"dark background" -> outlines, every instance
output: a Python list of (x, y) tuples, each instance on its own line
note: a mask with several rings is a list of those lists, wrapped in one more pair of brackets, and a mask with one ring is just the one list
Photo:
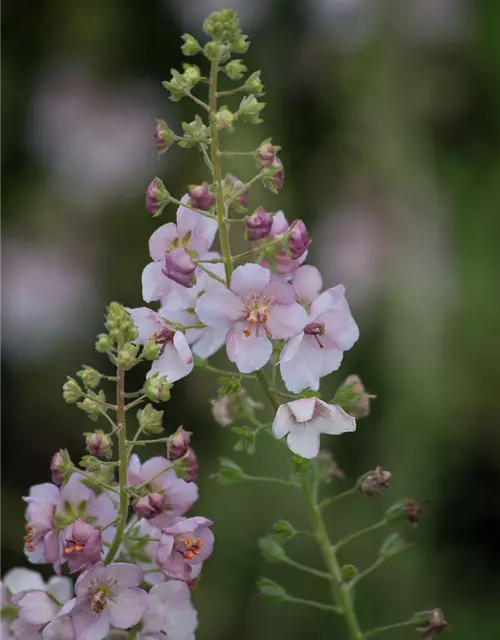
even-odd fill
[[(500, 638), (500, 551), (499, 269), (500, 209), (500, 4), (495, 0), (314, 0), (233, 2), (253, 43), (245, 59), (250, 71), (262, 67), (266, 93), (265, 125), (241, 127), (230, 141), (232, 149), (252, 149), (268, 135), (281, 146), (286, 176), (280, 200), (265, 194), (263, 202), (271, 211), (282, 207), (289, 219), (304, 218), (314, 239), (309, 258), (322, 269), (327, 286), (343, 282), (362, 335), (339, 371), (323, 382), (326, 398), (348, 373), (357, 372), (378, 399), (354, 436), (325, 441), (350, 480), (338, 481), (340, 490), (377, 463), (393, 471), (392, 489), (376, 500), (356, 496), (330, 511), (332, 538), (375, 521), (386, 506), (402, 496), (429, 500), (418, 530), (402, 527), (415, 546), (364, 581), (359, 592), (359, 607), (365, 628), (408, 618), (413, 612), (441, 605), (452, 625), (450, 639)], [(203, 163), (193, 151), (172, 150), (158, 163), (152, 139), (155, 117), (165, 118), (174, 129), (194, 114), (191, 103), (171, 103), (160, 82), (181, 65), (180, 35), (187, 30), (199, 36), (203, 16), (226, 3), (214, 1), (46, 0), (3, 3), (3, 345), (2, 570), (23, 563), (23, 501), (31, 484), (48, 481), (50, 456), (60, 447), (68, 447), (76, 460), (83, 452), (81, 432), (93, 427), (77, 409), (62, 402), (61, 383), (83, 363), (106, 367), (92, 347), (107, 303), (114, 298), (132, 306), (140, 304), (140, 273), (147, 260), (147, 241), (155, 225), (144, 211), (143, 192), (152, 175), (158, 174), (176, 197), (205, 176)], [(172, 402), (165, 406), (167, 427), (172, 431), (181, 423), (195, 433), (194, 444), (201, 462), (201, 496), (196, 512), (214, 519), (217, 545), (194, 597), (200, 616), (199, 639), (340, 638), (341, 623), (311, 609), (263, 603), (255, 595), (255, 581), (261, 574), (276, 579), (295, 595), (326, 600), (323, 585), (286, 567), (265, 565), (255, 543), (278, 517), (306, 526), (301, 506), (286, 489), (254, 484), (222, 487), (210, 479), (220, 455), (229, 455), (250, 470), (270, 475), (285, 473), (288, 455), (268, 439), (262, 439), (254, 461), (231, 451), (235, 436), (214, 424), (206, 401), (215, 395), (216, 380), (198, 372), (175, 386)], [(342, 560), (365, 566), (374, 558), (381, 535), (350, 546)], [(291, 542), (291, 553), (304, 562), (319, 563), (316, 550), (304, 539)], [(245, 179), (253, 170), (246, 160), (226, 167)], [(130, 389), (141, 385), (141, 372), (133, 373)], [(412, 638), (412, 631), (394, 631), (392, 638)]]

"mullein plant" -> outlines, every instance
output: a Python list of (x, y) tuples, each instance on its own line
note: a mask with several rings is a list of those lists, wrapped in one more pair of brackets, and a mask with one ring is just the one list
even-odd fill
[[(249, 212), (250, 188), (258, 183), (277, 195), (284, 183), (284, 169), (277, 146), (268, 138), (255, 151), (223, 151), (220, 139), (241, 123), (260, 124), (263, 106), (260, 70), (249, 74), (240, 58), (250, 45), (233, 10), (221, 10), (206, 18), (203, 29), (210, 39), (203, 45), (187, 33), (181, 49), (186, 56), (199, 56), (204, 68), (188, 63), (163, 84), (173, 101), (194, 100), (201, 112), (177, 134), (161, 119), (157, 123), (154, 139), (160, 155), (174, 145), (200, 152), (209, 172), (205, 183), (191, 186), (178, 201), (156, 177), (146, 189), (146, 209), (155, 219), (171, 204), (178, 205), (176, 219), (157, 228), (149, 240), (150, 261), (142, 272), (142, 295), (147, 307), (127, 308), (113, 301), (107, 309), (105, 329), (94, 346), (117, 368), (112, 377), (86, 365), (63, 385), (64, 401), (75, 404), (92, 421), (100, 420), (104, 428), (85, 434), (88, 454), (76, 465), (66, 450), (55, 453), (50, 466), (52, 482), (32, 486), (27, 497), (25, 551), (32, 564), (52, 564), (56, 575), (46, 583), (37, 572), (19, 567), (7, 573), (2, 584), (2, 638), (61, 640), (100, 640), (108, 636), (149, 640), (187, 640), (194, 638), (198, 620), (190, 595), (214, 546), (211, 520), (201, 515), (185, 515), (196, 504), (198, 463), (189, 432), (182, 428), (164, 436), (162, 405), (169, 400), (173, 384), (198, 368), (220, 375), (219, 397), (211, 403), (214, 418), (237, 435), (235, 450), (253, 454), (264, 431), (290, 449), (290, 477), (252, 477), (230, 459), (221, 459), (216, 477), (222, 485), (254, 480), (281, 483), (302, 496), (311, 524), (308, 538), (320, 547), (325, 567), (319, 569), (300, 564), (285, 551), (285, 543), (302, 532), (283, 519), (273, 523), (271, 534), (258, 540), (265, 559), (288, 564), (327, 583), (324, 603), (292, 595), (270, 578), (259, 579), (258, 590), (270, 601), (310, 605), (344, 619), (346, 639), (364, 640), (394, 629), (413, 629), (429, 640), (448, 626), (439, 608), (418, 613), (404, 621), (365, 630), (356, 613), (355, 590), (362, 579), (408, 546), (399, 533), (389, 533), (372, 565), (361, 570), (339, 559), (351, 541), (404, 519), (416, 525), (422, 503), (407, 499), (393, 505), (375, 524), (333, 542), (323, 519), (326, 508), (352, 494), (375, 496), (389, 485), (391, 473), (379, 466), (363, 475), (350, 490), (332, 494), (330, 480), (343, 474), (320, 446), (320, 434), (337, 436), (355, 431), (356, 421), (369, 413), (370, 397), (358, 376), (349, 375), (329, 403), (319, 393), (321, 378), (339, 369), (345, 351), (360, 337), (341, 284), (326, 289), (319, 270), (306, 262), (311, 240), (303, 220), (288, 221), (283, 212), (269, 212), (260, 206)], [(245, 181), (221, 170), (233, 155), (247, 155), (255, 174)], [(150, 363), (143, 388), (134, 392), (126, 387), (127, 372), (144, 362)], [(250, 248), (236, 256), (229, 245), (233, 227), (245, 236)], [(258, 417), (265, 404), (252, 398), (247, 387), (259, 386), (273, 416), (269, 423)], [(234, 368), (225, 372), (209, 364), (210, 357), (223, 348)], [(161, 443), (166, 455), (147, 458), (143, 454), (145, 446)], [(236, 83), (231, 89), (219, 89), (221, 75)], [(111, 400), (101, 388), (106, 382), (117, 389)], [(217, 236), (220, 252), (212, 250)]]

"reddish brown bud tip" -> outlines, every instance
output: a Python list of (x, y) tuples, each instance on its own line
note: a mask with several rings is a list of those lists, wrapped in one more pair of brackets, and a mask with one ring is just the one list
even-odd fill
[(370, 497), (377, 495), (381, 490), (390, 486), (389, 482), (392, 474), (388, 471), (379, 466), (375, 470), (364, 477), (361, 482), (360, 487), (363, 492)]

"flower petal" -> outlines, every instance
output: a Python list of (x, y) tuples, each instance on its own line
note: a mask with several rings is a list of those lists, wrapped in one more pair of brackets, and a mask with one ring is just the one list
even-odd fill
[[(217, 221), (202, 215), (183, 206), (179, 206), (177, 213), (177, 228), (178, 236), (181, 242), (189, 234), (189, 239), (186, 245), (188, 249), (194, 251), (199, 255), (206, 253), (210, 248), (214, 241), (218, 226)], [(181, 202), (186, 203), (190, 197), (187, 194), (182, 197)]]
[(12, 569), (5, 574), (2, 580), (5, 586), (8, 588), (12, 595), (14, 595), (22, 591), (33, 590), (40, 590), (45, 591), (47, 588), (41, 575), (37, 572), (29, 569), (19, 567)]
[(147, 607), (147, 594), (144, 590), (137, 588), (120, 589), (114, 599), (110, 599), (108, 604), (111, 624), (120, 629), (126, 629), (132, 627), (140, 621)]
[(159, 227), (154, 231), (149, 240), (149, 249), (151, 258), (155, 261), (162, 261), (165, 253), (171, 246), (178, 236), (178, 231), (175, 223), (169, 222)]
[(264, 294), (272, 296), (277, 303), (283, 305), (288, 305), (296, 302), (296, 295), (294, 289), (288, 284), (278, 279), (274, 279), (267, 285), (263, 291)]
[(101, 640), (107, 636), (110, 628), (110, 620), (109, 609), (107, 608), (100, 614), (95, 616), (88, 607), (79, 607), (75, 609), (72, 618), (76, 640)]
[(254, 292), (260, 292), (269, 284), (271, 276), (271, 272), (260, 265), (250, 263), (237, 267), (232, 275), (229, 289), (244, 299), (250, 294)]
[(237, 322), (230, 330), (226, 337), (226, 344), (228, 357), (230, 361), (234, 362), (241, 373), (250, 373), (254, 371), (262, 369), (267, 363), (272, 354), (272, 344), (263, 331), (257, 336), (255, 332), (247, 336), (243, 333), (245, 327), (243, 322)]
[(142, 297), (145, 302), (150, 302), (158, 300), (170, 293), (175, 283), (163, 274), (163, 262), (150, 262), (143, 270), (141, 280), (142, 278)]
[(356, 429), (356, 422), (354, 418), (350, 416), (340, 407), (336, 405), (328, 404), (316, 398), (316, 400), (320, 414), (314, 421), (314, 425), (319, 432), (332, 435), (339, 435), (348, 432), (354, 432)]
[(307, 313), (303, 307), (297, 303), (284, 305), (280, 304), (275, 305), (270, 309), (267, 326), (270, 331), (273, 338), (283, 339), (292, 337), (300, 333), (304, 328), (308, 321), (308, 317)]
[(298, 343), (296, 337), (291, 341), (283, 351), (280, 360), (280, 372), (283, 379), (288, 390), (294, 393), (298, 393), (304, 389), (309, 388), (315, 391), (319, 390), (320, 377), (322, 374), (324, 359), (322, 351), (316, 343), (309, 340), (310, 336), (304, 336), (304, 334), (299, 334), (305, 337)]
[(72, 598), (73, 594), (73, 584), (70, 578), (61, 576), (54, 576), (49, 579), (47, 584), (48, 592), (54, 596), (61, 605), (67, 602)]
[(292, 281), (292, 285), (296, 293), (298, 300), (309, 304), (313, 302), (318, 296), (322, 287), (322, 277), (319, 271), (316, 267), (309, 265), (305, 265), (298, 268), (293, 275)]
[(232, 323), (243, 317), (243, 304), (240, 298), (228, 289), (216, 289), (203, 294), (198, 301), (196, 305), (196, 313), (202, 322), (208, 326), (222, 328), (231, 326)]
[(309, 424), (307, 425), (295, 425), (288, 435), (287, 441), (288, 446), (292, 452), (309, 459), (316, 457), (318, 455), (320, 446), (320, 435), (317, 429), (313, 425)]
[(313, 398), (302, 398), (288, 403), (288, 406), (294, 417), (297, 423), (304, 423), (310, 421), (313, 417), (315, 407), (316, 403), (316, 398), (312, 397)]
[(291, 429), (295, 424), (292, 412), (290, 410), (287, 404), (283, 404), (279, 406), (272, 426), (272, 430), (275, 437), (279, 439), (283, 437), (289, 433)]
[[(192, 355), (189, 362), (184, 362), (185, 352), (182, 358), (174, 345), (171, 343), (165, 346), (163, 352), (157, 360), (152, 365), (147, 377), (157, 374), (161, 377), (165, 377), (168, 383), (172, 383), (187, 376), (192, 371), (194, 364)], [(188, 345), (189, 353), (191, 352)]]
[(71, 618), (68, 616), (64, 616), (56, 618), (52, 621), (43, 629), (42, 636), (43, 640), (74, 640), (75, 634), (73, 624)]
[(176, 351), (179, 357), (185, 365), (189, 365), (193, 363), (193, 358), (192, 353), (186, 338), (184, 334), (180, 331), (176, 331), (174, 335), (173, 342)]
[(143, 571), (133, 564), (121, 562), (109, 564), (105, 569), (105, 573), (106, 577), (113, 581), (117, 582), (120, 588), (128, 588), (135, 587), (140, 584), (143, 578)]
[(214, 354), (221, 348), (225, 341), (227, 330), (226, 328), (218, 329), (220, 328), (209, 328), (201, 329), (200, 334), (192, 346), (192, 350), (194, 354), (203, 359), (207, 359)]
[(130, 458), (128, 467), (127, 478), (128, 483), (132, 485), (139, 484), (143, 481), (142, 470), (142, 466), (138, 455), (134, 453)]
[(51, 620), (57, 613), (57, 609), (55, 604), (51, 597), (45, 591), (37, 590), (29, 590), (27, 591), (22, 591), (13, 596), (11, 601), (19, 610), (19, 618), (24, 622), (35, 625), (40, 625), (45, 624)]
[(95, 495), (93, 491), (82, 482), (83, 476), (77, 473), (73, 473), (70, 477), (66, 485), (61, 488), (61, 497), (64, 502), (67, 502), (74, 506), (79, 506), (82, 502), (91, 500)]

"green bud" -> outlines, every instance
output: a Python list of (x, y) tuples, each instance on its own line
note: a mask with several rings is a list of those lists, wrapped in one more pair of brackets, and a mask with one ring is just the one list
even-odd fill
[(127, 343), (118, 350), (116, 361), (117, 365), (125, 370), (130, 370), (136, 363), (139, 346), (131, 343)]
[(215, 120), (217, 124), (218, 129), (227, 131), (229, 133), (233, 133), (234, 129), (233, 123), (235, 119), (235, 115), (229, 110), (227, 106), (222, 106), (215, 115)]
[[(78, 408), (85, 412), (91, 421), (96, 421), (103, 411), (106, 411), (106, 407), (101, 404), (105, 402), (105, 394), (101, 389), (98, 394), (90, 390), (89, 390), (86, 398), (81, 402), (77, 403)], [(94, 399), (99, 400), (99, 402), (95, 402)]]
[(144, 392), (148, 399), (155, 403), (162, 401), (163, 402), (170, 400), (170, 391), (173, 386), (173, 384), (167, 382), (166, 378), (162, 377), (160, 378), (158, 374), (156, 374), (147, 379), (144, 387)]
[(253, 124), (260, 124), (263, 120), (259, 116), (261, 110), (265, 107), (265, 103), (261, 102), (258, 102), (254, 95), (243, 98), (240, 104), (238, 112), (238, 116), (245, 122)]
[(241, 34), (238, 15), (233, 9), (222, 9), (209, 15), (205, 20), (203, 24), (203, 30), (214, 39), (224, 43), (228, 43), (238, 38)]
[(78, 371), (76, 375), (80, 377), (82, 381), (86, 388), (94, 389), (98, 386), (101, 380), (101, 374), (93, 368), (85, 366), (82, 370)]
[(156, 344), (155, 340), (150, 340), (143, 348), (142, 354), (144, 358), (150, 361), (154, 361), (158, 359), (160, 350), (158, 345)]
[(145, 407), (137, 412), (137, 420), (143, 432), (147, 434), (157, 434), (163, 431), (162, 421), (164, 412), (156, 410), (151, 404), (147, 404)]
[(73, 378), (69, 377), (63, 386), (63, 398), (65, 402), (70, 403), (75, 403), (81, 398), (83, 394), (82, 390), (76, 381)]
[(398, 533), (392, 533), (385, 539), (380, 549), (379, 554), (380, 559), (387, 559), (398, 554), (407, 549), (409, 545), (406, 542), (402, 536)]
[(231, 44), (232, 51), (237, 54), (241, 54), (245, 53), (248, 49), (250, 45), (247, 35), (241, 34)]
[(266, 600), (273, 602), (283, 602), (287, 596), (286, 592), (283, 587), (271, 580), (266, 578), (262, 578), (257, 582), (257, 586), (261, 595), (266, 598)]
[(201, 47), (197, 40), (190, 34), (187, 33), (182, 36), (184, 43), (181, 48), (182, 51), (185, 56), (191, 56), (195, 55), (201, 51)]
[(261, 72), (260, 70), (251, 74), (247, 79), (244, 84), (244, 89), (249, 93), (254, 95), (259, 96), (263, 95), (263, 89), (264, 87), (261, 81), (260, 76)]
[(219, 472), (214, 476), (220, 484), (225, 485), (235, 484), (244, 480), (245, 478), (245, 474), (243, 470), (231, 460), (227, 458), (219, 458), (220, 467)]
[(165, 81), (161, 84), (170, 92), (170, 99), (175, 102), (180, 100), (185, 96), (189, 86), (183, 74), (180, 74), (176, 69), (171, 69), (172, 79), (169, 81)]
[(244, 73), (247, 71), (247, 67), (243, 64), (241, 60), (234, 59), (225, 66), (224, 70), (227, 76), (232, 80), (238, 80), (242, 78)]
[(296, 532), (293, 526), (288, 521), (284, 520), (279, 520), (272, 525), (273, 530), (272, 538), (279, 542), (284, 542), (289, 540), (295, 536)]
[(221, 55), (224, 50), (224, 46), (218, 42), (210, 41), (205, 44), (204, 50), (204, 54), (209, 60), (213, 60), (220, 59)]
[(134, 340), (137, 334), (137, 331), (131, 317), (122, 305), (116, 302), (112, 302), (108, 307), (105, 325), (109, 332), (111, 338), (117, 340)]
[(258, 545), (260, 550), (265, 560), (271, 563), (277, 563), (285, 561), (286, 557), (286, 553), (279, 543), (274, 539), (270, 537), (259, 538)]
[(207, 143), (210, 139), (210, 130), (203, 122), (200, 116), (196, 115), (194, 120), (190, 123), (183, 122), (182, 126), (184, 133), (183, 139), (179, 141), (178, 145), (184, 148), (194, 147), (201, 143)]
[(112, 340), (108, 334), (100, 334), (95, 344), (95, 349), (100, 353), (105, 353), (111, 348), (112, 344)]
[(157, 124), (154, 137), (155, 141), (155, 145), (159, 153), (161, 154), (168, 150), (168, 149), (178, 137), (169, 127), (167, 123), (163, 120), (157, 119)]
[(189, 64), (183, 64), (184, 71), (183, 75), (186, 84), (189, 89), (193, 87), (200, 82), (201, 76), (200, 70), (198, 66)]
[(355, 577), (358, 575), (359, 571), (354, 565), (350, 564), (345, 564), (347, 565), (342, 566), (341, 571), (342, 578), (345, 583), (349, 582)]

